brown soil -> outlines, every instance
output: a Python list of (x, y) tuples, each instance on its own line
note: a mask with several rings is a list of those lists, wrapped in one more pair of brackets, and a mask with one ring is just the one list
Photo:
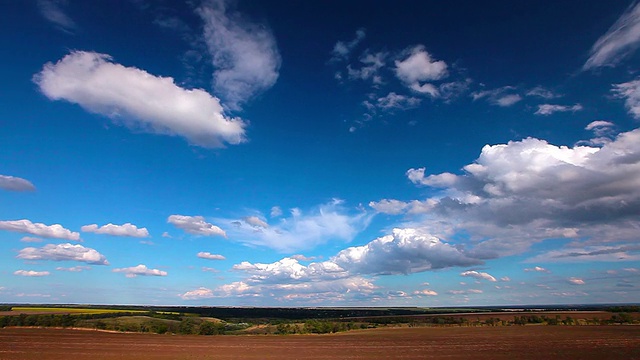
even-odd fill
[(111, 333), (92, 331), (54, 329), (0, 328), (0, 359), (36, 359), (40, 360), (67, 359), (81, 360), (110, 359), (327, 359), (517, 359), (640, 359), (640, 326), (512, 326), (508, 327), (395, 328), (365, 330), (329, 335), (249, 336), (187, 336)]

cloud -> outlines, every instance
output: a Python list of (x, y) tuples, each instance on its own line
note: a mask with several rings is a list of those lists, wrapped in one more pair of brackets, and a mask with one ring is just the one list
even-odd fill
[(525, 268), (524, 271), (527, 272), (539, 272), (550, 273), (550, 271), (544, 268), (537, 266), (533, 267), (535, 268)]
[(562, 95), (557, 94), (553, 92), (552, 91), (540, 86), (537, 86), (527, 91), (526, 96), (530, 96), (539, 97), (545, 99), (552, 99), (560, 97), (562, 97)]
[(376, 239), (363, 246), (351, 247), (340, 251), (331, 261), (353, 274), (406, 274), (457, 266), (480, 265), (482, 262), (466, 255), (464, 251), (444, 242), (429, 234), (416, 229), (407, 228), (403, 229), (393, 229), (392, 234)]
[(262, 228), (268, 228), (269, 226), (266, 222), (258, 217), (254, 216), (244, 217), (243, 220), (244, 222), (252, 226)]
[(4, 189), (4, 190), (21, 192), (28, 191), (35, 191), (36, 189), (34, 185), (29, 181), (25, 179), (17, 177), (2, 175), (0, 175), (0, 189)]
[(630, 6), (605, 34), (598, 39), (591, 49), (589, 58), (583, 66), (583, 70), (588, 70), (604, 66), (614, 66), (627, 56), (634, 52), (640, 45), (640, 4), (634, 1)]
[(35, 237), (34, 237), (25, 236), (20, 239), (21, 242), (36, 243), (42, 242), (43, 240), (39, 238)]
[(121, 268), (116, 268), (111, 271), (119, 273), (124, 273), (127, 278), (133, 278), (139, 276), (167, 276), (168, 272), (155, 269), (150, 269), (146, 267), (146, 265), (141, 264), (133, 267)]
[(447, 291), (448, 294), (455, 295), (474, 294), (479, 294), (483, 293), (483, 291), (478, 289), (470, 289), (466, 290), (453, 290)]
[(23, 218), (22, 220), (6, 221), (0, 221), (0, 230), (4, 230), (24, 233), (47, 238), (54, 238), (78, 241), (80, 240), (80, 236), (78, 232), (73, 232), (65, 228), (58, 224), (51, 225), (47, 225), (40, 223), (33, 223), (29, 220)]
[(355, 38), (348, 42), (338, 41), (334, 46), (332, 52), (332, 56), (330, 60), (332, 62), (342, 61), (347, 59), (354, 48), (365, 38), (366, 34), (365, 29), (358, 29), (355, 34)]
[(600, 121), (594, 121), (588, 124), (585, 128), (585, 130), (589, 130), (598, 131), (599, 129), (610, 128), (614, 126), (614, 124), (610, 122), (606, 121), (598, 120)]
[(480, 280), (482, 279), (487, 280), (491, 282), (496, 282), (497, 280), (491, 275), (485, 272), (469, 271), (465, 271), (460, 274), (460, 276), (467, 277), (472, 277)]
[(484, 146), (479, 157), (472, 163), (463, 167), (462, 174), (445, 173), (428, 175), (423, 168), (407, 170), (407, 177), (417, 185), (439, 188), (440, 195), (430, 199), (435, 202), (425, 214), (421, 225), (427, 228), (446, 225), (453, 231), (471, 234), (475, 246), (466, 253), (479, 258), (490, 258), (525, 252), (531, 244), (547, 239), (568, 238), (591, 238), (600, 242), (633, 241), (640, 223), (634, 214), (640, 213), (640, 128), (617, 135), (614, 140), (599, 147), (585, 146), (557, 146), (540, 139), (528, 138), (503, 144)]
[(202, 299), (211, 298), (215, 296), (212, 290), (204, 287), (200, 287), (200, 288), (180, 294), (178, 296), (185, 300), (195, 300)]
[(172, 236), (167, 232), (163, 232), (162, 235), (163, 238), (172, 238)]
[(29, 277), (38, 277), (49, 276), (51, 272), (46, 271), (42, 271), (24, 270), (18, 270), (14, 272), (14, 275)]
[(384, 52), (372, 53), (365, 52), (358, 61), (363, 65), (359, 68), (354, 68), (351, 64), (347, 66), (347, 73), (350, 80), (369, 80), (376, 85), (381, 85), (383, 81), (379, 71), (384, 67), (388, 54)]
[(227, 259), (223, 256), (218, 254), (212, 254), (208, 252), (199, 252), (197, 255), (198, 258), (201, 258), (211, 260), (223, 260)]
[(61, 267), (57, 267), (56, 269), (57, 271), (74, 272), (81, 272), (87, 270), (91, 270), (91, 267), (87, 266), (75, 266), (73, 267), (67, 267), (69, 268)]
[(401, 213), (407, 208), (408, 204), (404, 202), (398, 200), (392, 199), (383, 199), (378, 202), (371, 201), (369, 204), (370, 207), (381, 213), (393, 215), (396, 215)]
[(318, 245), (334, 240), (349, 241), (368, 226), (372, 216), (362, 211), (352, 214), (343, 206), (341, 200), (334, 200), (328, 204), (324, 204), (305, 212), (296, 208), (292, 209), (290, 217), (282, 217), (278, 223), (273, 223), (267, 228), (256, 227), (234, 219), (216, 219), (216, 222), (225, 226), (230, 237), (246, 244), (271, 248), (281, 252), (290, 252), (311, 249)]
[(378, 98), (374, 106), (377, 108), (385, 110), (397, 109), (404, 110), (414, 108), (420, 105), (421, 99), (416, 98), (403, 95), (399, 95), (394, 92), (390, 92), (390, 93), (383, 97)]
[(168, 218), (167, 222), (188, 233), (196, 235), (209, 236), (221, 236), (226, 237), (226, 232), (219, 227), (205, 221), (204, 217), (200, 216), (171, 215)]
[(587, 246), (579, 249), (575, 244), (572, 247), (556, 250), (549, 251), (526, 260), (528, 262), (551, 262), (558, 263), (585, 262), (604, 261), (608, 262), (627, 261), (636, 261), (640, 260), (640, 245), (628, 244), (627, 245), (607, 246)]
[(502, 107), (508, 107), (513, 105), (522, 100), (522, 96), (513, 92), (517, 89), (512, 86), (505, 86), (500, 88), (489, 90), (478, 91), (471, 94), (473, 101), (481, 99), (486, 99), (490, 104)]
[(65, 1), (49, 0), (38, 0), (37, 2), (38, 8), (41, 14), (45, 19), (49, 21), (55, 25), (61, 30), (65, 32), (70, 33), (78, 28), (75, 23), (63, 10), (60, 5), (65, 3)]
[(28, 247), (19, 251), (17, 258), (25, 260), (41, 260), (64, 261), (75, 261), (84, 262), (89, 264), (102, 265), (110, 265), (105, 256), (91, 248), (86, 248), (80, 245), (73, 245), (69, 243), (65, 243), (63, 244), (48, 244), (40, 248)]
[(300, 261), (312, 261), (316, 259), (316, 257), (310, 256), (312, 257), (308, 257), (301, 254), (295, 254), (297, 255), (292, 255), (291, 258)]
[(424, 45), (419, 45), (410, 49), (406, 49), (403, 53), (403, 60), (395, 60), (395, 72), (397, 77), (408, 87), (417, 92), (427, 94), (433, 97), (438, 97), (439, 93), (435, 86), (428, 82), (442, 79), (448, 76), (447, 64), (441, 60), (435, 60), (425, 49)]
[(276, 206), (273, 206), (271, 209), (270, 215), (272, 218), (276, 217), (280, 217), (283, 213), (280, 207)]
[(579, 278), (572, 277), (568, 279), (568, 281), (569, 283), (575, 285), (584, 285), (585, 283), (585, 281)]
[(99, 234), (105, 234), (115, 236), (123, 236), (136, 237), (140, 238), (149, 236), (149, 231), (145, 228), (138, 228), (130, 223), (126, 223), (122, 225), (115, 225), (110, 223), (99, 228), (97, 224), (86, 225), (81, 227), (82, 232), (91, 232)]
[(230, 9), (232, 2), (223, 0), (204, 0), (197, 12), (204, 22), (204, 39), (212, 58), (212, 62), (215, 69), (213, 76), (213, 90), (225, 100), (228, 107), (235, 110), (239, 109), (242, 104), (254, 96), (272, 87), (278, 79), (281, 60), (275, 39), (269, 28), (262, 24), (257, 24), (248, 20), (241, 14)]
[(508, 282), (512, 280), (507, 276), (503, 276), (505, 277), (501, 277), (500, 280), (500, 281), (504, 282)]
[(551, 115), (557, 112), (572, 112), (581, 111), (583, 108), (581, 104), (576, 104), (572, 106), (563, 105), (547, 104), (538, 104), (538, 109), (535, 113), (535, 115)]
[(79, 105), (87, 111), (110, 117), (114, 123), (121, 123), (130, 128), (150, 133), (185, 137), (193, 145), (209, 148), (224, 147), (225, 143), (238, 144), (245, 141), (245, 124), (240, 118), (227, 118), (218, 99), (200, 89), (187, 90), (177, 86), (172, 78), (154, 76), (143, 70), (114, 63), (109, 55), (92, 52), (73, 51), (55, 64), (51, 63), (45, 64), (42, 71), (34, 76), (34, 81), (45, 96), (52, 100), (65, 100)]
[(640, 78), (635, 80), (624, 83), (616, 84), (613, 85), (612, 91), (615, 97), (622, 99), (625, 99), (625, 106), (629, 114), (635, 118), (636, 120), (640, 119)]
[(413, 293), (414, 295), (423, 296), (436, 296), (439, 294), (435, 291), (426, 289), (424, 290), (414, 291)]

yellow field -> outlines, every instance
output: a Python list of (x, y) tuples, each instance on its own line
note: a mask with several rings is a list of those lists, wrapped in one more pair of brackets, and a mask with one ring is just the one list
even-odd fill
[(125, 310), (109, 309), (87, 308), (63, 307), (12, 307), (12, 312), (25, 313), (36, 313), (40, 314), (47, 313), (57, 313), (80, 314), (93, 314), (116, 313), (145, 313), (148, 311), (138, 310)]

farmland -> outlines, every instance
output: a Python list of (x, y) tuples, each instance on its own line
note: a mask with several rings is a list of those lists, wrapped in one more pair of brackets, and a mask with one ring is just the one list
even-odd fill
[(548, 359), (552, 358), (575, 359), (640, 359), (640, 326), (512, 326), (508, 327), (452, 327), (380, 328), (325, 335), (261, 336), (206, 336), (114, 333), (85, 330), (22, 328), (0, 328), (0, 358), (9, 360), (16, 359), (52, 360), (73, 358), (78, 360), (91, 359), (267, 359), (291, 358), (304, 359), (421, 359), (425, 358), (442, 359), (460, 359), (472, 357), (476, 359)]

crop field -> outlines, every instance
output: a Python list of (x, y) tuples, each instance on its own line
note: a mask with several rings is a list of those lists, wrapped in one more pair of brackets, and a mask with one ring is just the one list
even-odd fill
[(121, 310), (115, 309), (93, 308), (58, 307), (12, 307), (11, 311), (0, 312), (0, 315), (30, 314), (96, 314), (119, 313), (143, 313), (146, 311), (138, 310)]
[(249, 336), (192, 336), (115, 333), (86, 330), (25, 328), (0, 328), (0, 359), (48, 360), (63, 359), (142, 359), (279, 359), (284, 358), (307, 359), (487, 359), (640, 359), (640, 326), (620, 326), (547, 326), (386, 328), (363, 330), (327, 335)]

